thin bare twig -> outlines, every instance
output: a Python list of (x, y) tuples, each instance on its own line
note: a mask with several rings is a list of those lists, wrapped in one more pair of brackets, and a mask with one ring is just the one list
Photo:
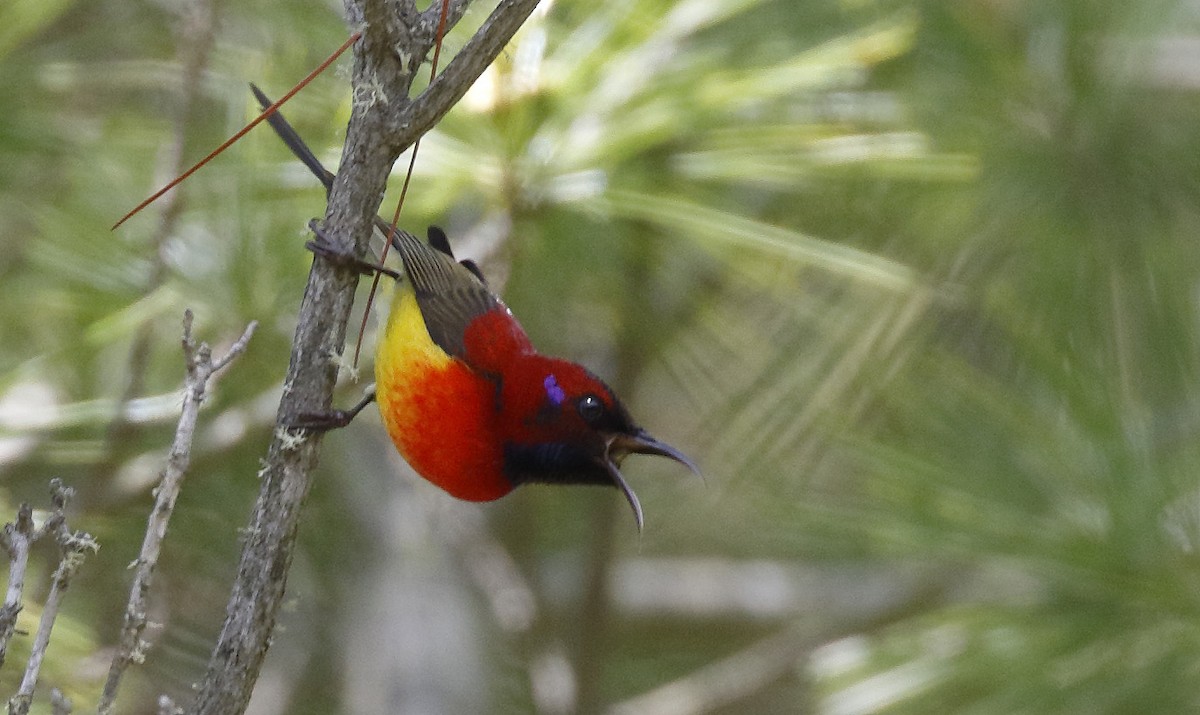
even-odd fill
[[(246, 708), (273, 633), (293, 555), (299, 517), (319, 454), (321, 436), (289, 430), (301, 414), (329, 410), (358, 277), (353, 269), (317, 259), (313, 264), (299, 312), (291, 359), (276, 422), (277, 429), (260, 474), (260, 492), (250, 520), (224, 624), (190, 712), (200, 715), (240, 715)], [(407, 100), (416, 68), (436, 41), (437, 16), (430, 9), (414, 17), (387, 0), (346, 0), (350, 22), (363, 25), (363, 36), (356, 45), (352, 83), (355, 96), (341, 165), (330, 194), (323, 230), (344, 250), (364, 258), (388, 175), (397, 156), (452, 106), (498, 54), (537, 4), (537, 0), (503, 0), (446, 70), (455, 72), (449, 80), (440, 75), (415, 102)], [(456, 20), (467, 7), (466, 0), (452, 2), (450, 20)]]
[(4, 662), (8, 644), (15, 630), (17, 618), (22, 608), (22, 597), (30, 547), (37, 537), (32, 517), (32, 509), (28, 503), (23, 503), (19, 508), (16, 521), (5, 524), (3, 531), (0, 535), (0, 545), (8, 555), (10, 563), (9, 579), (4, 603), (0, 608), (0, 666)]
[(244, 352), (257, 326), (257, 322), (251, 322), (240, 337), (221, 358), (214, 360), (209, 346), (204, 343), (197, 344), (192, 335), (193, 315), (189, 309), (184, 315), (182, 345), (186, 363), (185, 394), (180, 418), (170, 452), (155, 494), (155, 505), (150, 513), (140, 553), (134, 564), (135, 572), (126, 609), (118, 649), (114, 655), (98, 707), (99, 715), (106, 715), (112, 711), (124, 672), (131, 663), (140, 663), (144, 657), (146, 644), (141, 637), (147, 624), (147, 598), (163, 541), (190, 461), (191, 447), (200, 409), (206, 396), (208, 382), (211, 376)]
[[(7, 523), (0, 535), (0, 545), (9, 556), (10, 564), (9, 580), (4, 603), (0, 610), (0, 666), (4, 661), (8, 645), (15, 630), (16, 620), (23, 607), (22, 600), (25, 578), (29, 555), (32, 545), (48, 533), (54, 531), (65, 517), (58, 511), (54, 512), (40, 528), (35, 528), (32, 507), (26, 502), (19, 507), (16, 521)], [(61, 482), (56, 479), (51, 482), (52, 491), (61, 488)]]
[(46, 534), (53, 534), (60, 548), (60, 561), (54, 573), (50, 591), (44, 604), (38, 628), (32, 643), (30, 656), (18, 692), (8, 703), (9, 715), (26, 715), (30, 707), (42, 664), (61, 602), (74, 574), (82, 564), (87, 554), (98, 549), (98, 543), (86, 532), (71, 532), (66, 525), (65, 509), (75, 490), (62, 485), (61, 479), (51, 479), (51, 496), (53, 512), (42, 528), (34, 532), (34, 540)]

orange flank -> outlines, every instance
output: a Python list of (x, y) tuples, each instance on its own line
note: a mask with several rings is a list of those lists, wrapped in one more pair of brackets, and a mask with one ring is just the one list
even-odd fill
[(504, 474), (503, 452), (494, 417), (496, 396), (495, 384), (473, 371), (462, 362), (451, 357), (431, 340), (410, 283), (397, 283), (397, 292), (384, 333), (377, 345), (375, 369), (377, 384), (376, 397), (386, 429), (403, 457), (417, 473), (457, 498), (473, 501), (491, 501), (511, 492), (513, 485)]

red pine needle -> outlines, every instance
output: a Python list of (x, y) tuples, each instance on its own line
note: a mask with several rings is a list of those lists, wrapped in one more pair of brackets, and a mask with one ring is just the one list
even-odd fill
[(256, 118), (228, 139), (200, 161), (139, 204), (121, 218), (110, 229), (115, 230), (136, 214), (188, 178), (199, 169), (221, 153), (273, 113), (321, 73), (362, 36), (362, 30), (353, 34), (332, 54), (315, 69), (273, 104), (268, 107)]

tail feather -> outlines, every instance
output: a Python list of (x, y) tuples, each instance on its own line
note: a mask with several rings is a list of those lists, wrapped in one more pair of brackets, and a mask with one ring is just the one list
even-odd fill
[[(283, 142), (292, 152), (321, 182), (328, 194), (331, 189), (335, 175), (325, 167), (286, 119), (281, 112), (277, 111), (266, 120)], [(391, 227), (388, 222), (377, 216), (375, 220), (375, 227), (385, 238), (391, 234)], [(250, 87), (259, 103), (266, 107), (273, 102), (255, 85), (251, 82)], [(392, 236), (391, 241), (393, 248), (401, 251), (401, 242), (399, 236)]]
[[(471, 261), (456, 262), (444, 232), (433, 226), (429, 232), (430, 243), (426, 244), (409, 232), (393, 228), (383, 218), (375, 217), (375, 226), (386, 236), (390, 235), (392, 244), (401, 257), (406, 274), (412, 282), (421, 311), (432, 339), (446, 352), (457, 357), (465, 357), (464, 337), (468, 324), (481, 315), (504, 306), (498, 297), (489, 290), (478, 267)], [(276, 112), (267, 120), (285, 144), (330, 191), (335, 175), (327, 170), (280, 112)], [(269, 106), (272, 102), (252, 83), (251, 89), (260, 103)]]
[[(327, 193), (331, 190), (335, 175), (324, 166), (280, 112), (276, 111), (266, 120), (285, 144), (310, 170), (321, 182), (326, 189)], [(264, 110), (273, 103), (255, 84), (250, 83), (251, 90)]]

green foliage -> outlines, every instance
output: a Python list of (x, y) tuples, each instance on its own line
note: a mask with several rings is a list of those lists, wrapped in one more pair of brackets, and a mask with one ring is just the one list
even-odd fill
[[(617, 385), (642, 425), (697, 458), (707, 477), (703, 488), (669, 465), (631, 458), (624, 470), (643, 498), (649, 527), (639, 542), (613, 494), (597, 490), (522, 490), (495, 505), (459, 505), (404, 470), (372, 415), (330, 438), (288, 590), (296, 596), (267, 666), (288, 712), (376, 712), (435, 702), (447, 711), (595, 712), (673, 683), (696, 704), (672, 712), (1097, 713), (1193, 711), (1199, 655), (1197, 584), (1200, 336), (1196, 302), (1200, 140), (1195, 83), (1182, 38), (1197, 33), (1196, 11), (1185, 3), (791, 2), (784, 0), (561, 0), (544, 6), (465, 100), (423, 142), (403, 225), (439, 224), (482, 262), (541, 349), (582, 361)], [(183, 366), (176, 343), (183, 308), (194, 310), (199, 334), (220, 347), (256, 318), (263, 327), (211, 396), (156, 588), (160, 631), (127, 701), (131, 713), (163, 690), (184, 701), (206, 658), (224, 605), (308, 265), (304, 224), (323, 210), (323, 193), (267, 131), (255, 132), (187, 183), (175, 225), (160, 237), (156, 208), (112, 234), (106, 226), (160, 182), (180, 102), (181, 21), (156, 4), (80, 4), (15, 2), (0, 9), (0, 102), (0, 302), (0, 502), (37, 501), (54, 474), (80, 490), (78, 524), (103, 542), (68, 597), (65, 636), (48, 677), (85, 700), (100, 684), (83, 655), (112, 643), (153, 482), (171, 436)], [(189, 161), (241, 125), (252, 112), (248, 80), (277, 96), (342, 41), (343, 24), (326, 8), (227, 3), (184, 130)], [(333, 166), (351, 101), (336, 69), (287, 105), (288, 118)], [(459, 47), (486, 10), (475, 7), (446, 44)], [(764, 657), (755, 644), (794, 636), (794, 645)], [(12, 660), (0, 673), (5, 693), (18, 678)]]

